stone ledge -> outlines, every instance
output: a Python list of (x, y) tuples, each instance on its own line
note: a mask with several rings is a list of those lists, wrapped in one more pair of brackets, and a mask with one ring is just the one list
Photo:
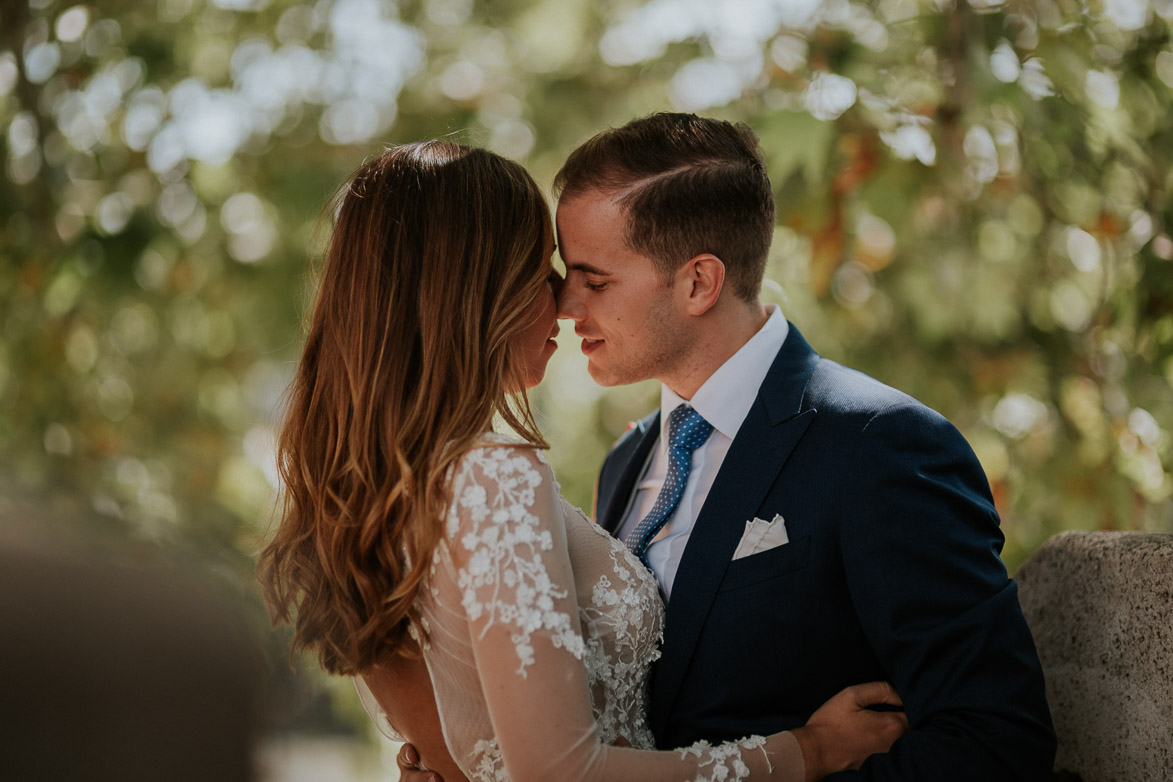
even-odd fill
[(1047, 695), (1058, 738), (1055, 771), (1076, 775), (1085, 782), (1106, 782), (1173, 779), (1173, 534), (1069, 531), (1048, 540), (1016, 573), (1022, 608), (1033, 633), (1046, 678)]

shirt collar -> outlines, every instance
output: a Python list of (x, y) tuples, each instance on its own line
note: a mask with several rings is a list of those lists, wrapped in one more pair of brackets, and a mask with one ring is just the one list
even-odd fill
[(720, 433), (732, 441), (758, 395), (759, 389), (774, 359), (788, 335), (789, 326), (777, 305), (768, 305), (769, 316), (759, 331), (705, 381), (690, 400), (685, 400), (661, 383), (660, 423), (661, 427), (661, 446), (666, 448), (668, 416), (679, 404), (688, 404), (696, 410)]

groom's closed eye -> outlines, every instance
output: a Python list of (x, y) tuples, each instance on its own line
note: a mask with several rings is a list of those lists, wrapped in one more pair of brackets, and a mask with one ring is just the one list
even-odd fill
[(566, 262), (568, 284), (573, 281), (577, 286), (577, 280), (571, 280), (580, 274), (582, 287), (591, 292), (599, 292), (605, 289), (611, 281), (613, 275), (609, 272), (589, 264), (581, 262)]

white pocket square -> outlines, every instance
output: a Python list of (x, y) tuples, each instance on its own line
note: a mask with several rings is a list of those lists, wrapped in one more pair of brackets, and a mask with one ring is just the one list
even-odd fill
[(787, 544), (789, 540), (783, 517), (776, 514), (771, 521), (755, 518), (751, 521), (745, 522), (745, 531), (731, 559), (735, 560), (759, 553)]

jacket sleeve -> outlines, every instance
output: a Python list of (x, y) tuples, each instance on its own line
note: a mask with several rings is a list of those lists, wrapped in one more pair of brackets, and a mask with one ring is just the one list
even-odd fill
[(828, 779), (886, 782), (921, 780), (1021, 781), (1051, 779), (1055, 738), (1045, 697), (1043, 677), (1031, 634), (1019, 606), (1016, 584), (1009, 579), (999, 556), (1003, 540), (987, 481), (972, 450), (953, 426), (929, 409), (911, 403), (876, 414), (862, 428), (858, 444), (847, 460), (854, 489), (843, 515), (840, 543), (848, 589), (865, 634), (905, 704), (912, 728), (886, 755), (874, 755), (857, 771), (834, 775)]

